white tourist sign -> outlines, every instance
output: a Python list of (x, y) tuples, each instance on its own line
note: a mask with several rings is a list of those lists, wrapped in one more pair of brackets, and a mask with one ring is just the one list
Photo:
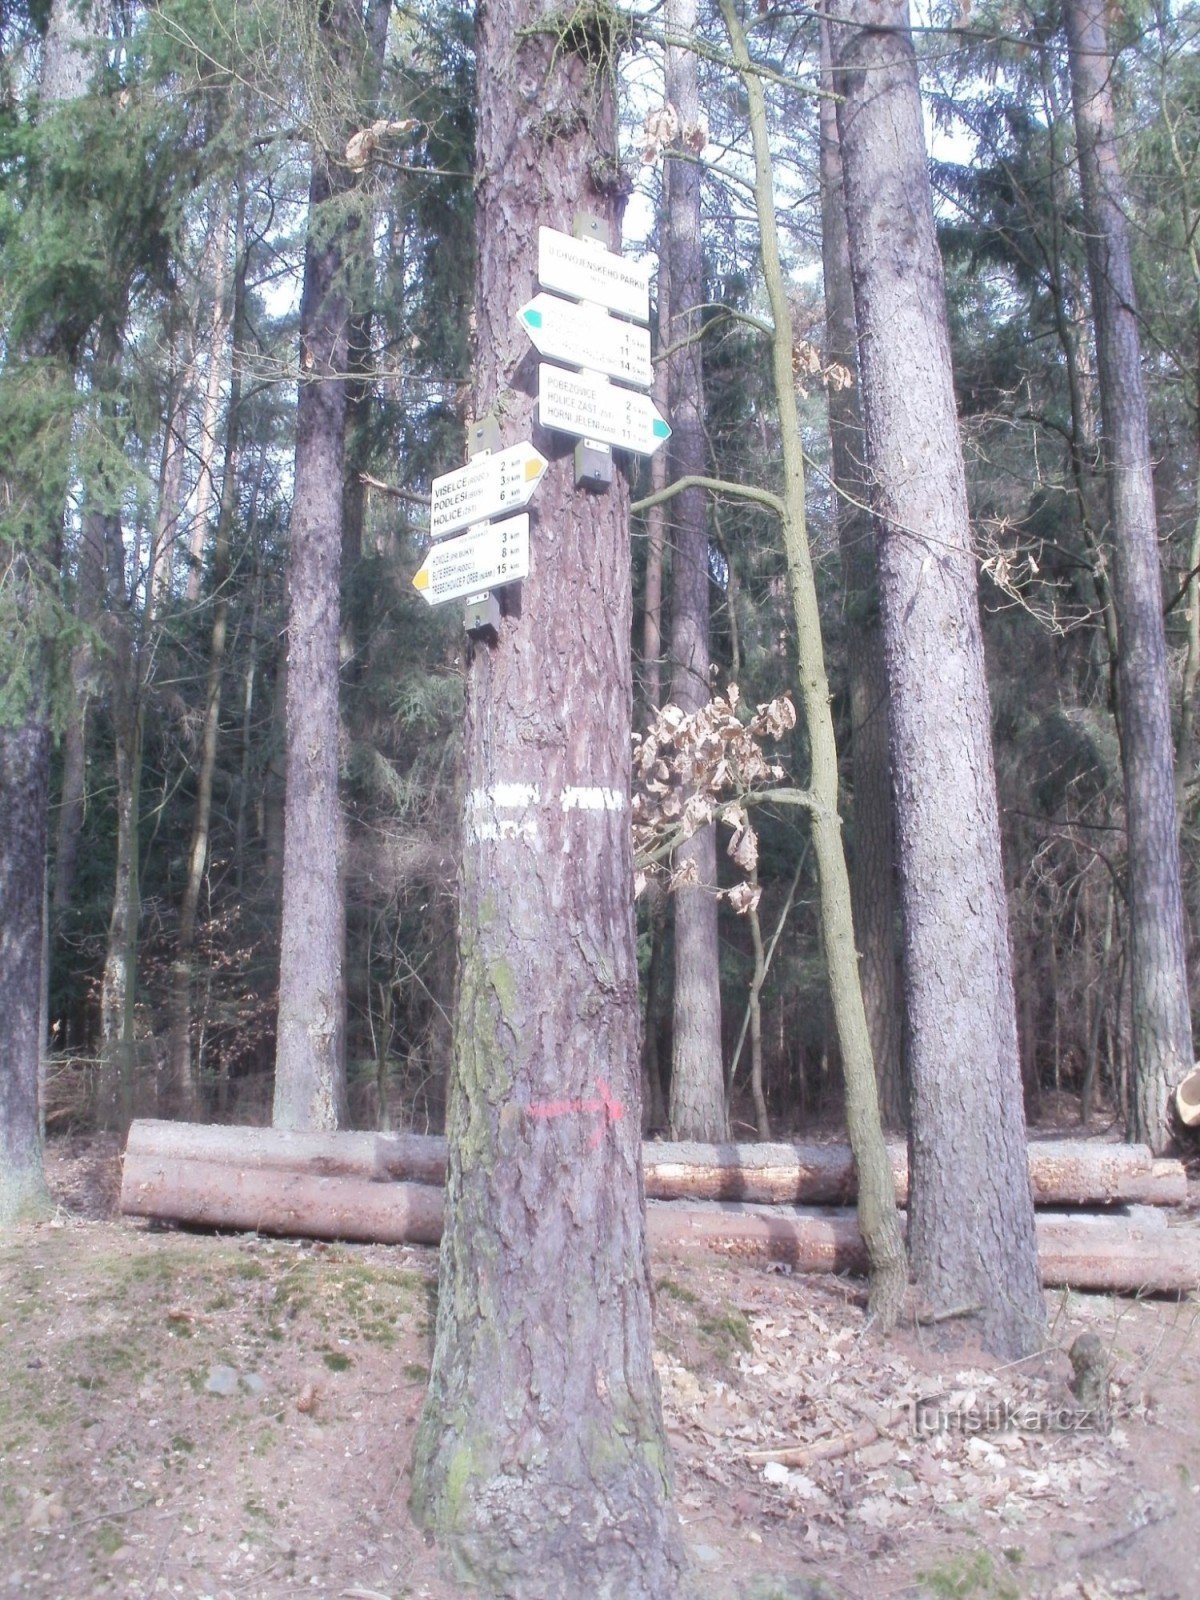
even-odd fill
[(433, 479), (431, 490), (430, 533), (436, 540), (501, 512), (508, 512), (528, 504), (547, 465), (546, 459), (528, 442), (523, 442), (493, 454), (477, 456), (464, 467)]
[(546, 364), (539, 364), (539, 415), (541, 426), (650, 456), (670, 437), (671, 429), (647, 395), (620, 388), (591, 373), (577, 373)]
[(540, 225), (538, 235), (538, 281), (542, 287), (601, 306), (644, 323), (649, 321), (649, 263), (630, 260), (591, 241), (583, 241), (551, 228)]
[(480, 525), (457, 537), (433, 545), (412, 581), (428, 604), (434, 605), (483, 592), (525, 578), (529, 569), (529, 515), (523, 514), (502, 521)]
[(539, 354), (648, 389), (653, 381), (649, 330), (609, 315), (593, 305), (579, 304), (542, 292), (519, 310), (518, 317)]

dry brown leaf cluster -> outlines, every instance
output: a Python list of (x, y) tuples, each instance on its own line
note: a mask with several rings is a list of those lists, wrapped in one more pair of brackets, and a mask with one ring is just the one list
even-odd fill
[(696, 156), (701, 155), (708, 143), (709, 133), (706, 116), (701, 111), (695, 121), (684, 125), (675, 106), (669, 100), (661, 107), (650, 111), (644, 119), (642, 161), (645, 165), (654, 165), (666, 150), (677, 144)]
[(716, 818), (732, 832), (727, 853), (747, 879), (722, 892), (734, 911), (745, 915), (758, 903), (759, 891), (755, 877), (759, 844), (744, 801), (759, 787), (784, 778), (783, 768), (767, 758), (762, 744), (783, 738), (796, 724), (795, 706), (787, 695), (761, 705), (744, 721), (738, 714), (740, 695), (737, 685), (729, 685), (725, 695), (717, 695), (691, 715), (672, 703), (663, 707), (645, 733), (634, 738), (633, 833), (639, 895), (652, 875), (664, 880), (669, 890), (694, 881), (694, 864), (687, 861), (671, 872), (670, 859), (677, 847)]
[(836, 361), (826, 365), (817, 347), (805, 337), (797, 336), (792, 345), (792, 369), (798, 393), (804, 398), (809, 394), (808, 381), (815, 379), (834, 391), (839, 391), (853, 386), (853, 374), (844, 364)]
[(353, 134), (348, 141), (344, 153), (345, 164), (353, 171), (358, 172), (365, 170), (376, 150), (384, 140), (411, 132), (420, 125), (414, 118), (399, 120), (380, 119)]

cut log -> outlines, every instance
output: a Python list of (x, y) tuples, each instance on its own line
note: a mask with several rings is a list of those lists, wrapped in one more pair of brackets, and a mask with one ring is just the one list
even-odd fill
[[(1162, 1211), (1147, 1206), (1107, 1213), (1039, 1212), (1036, 1219), (1040, 1271), (1044, 1286), (1113, 1293), (1184, 1293), (1200, 1289), (1200, 1231), (1193, 1222), (1170, 1223)], [(749, 1257), (763, 1257), (788, 1262), (796, 1271), (866, 1271), (866, 1257), (853, 1211), (674, 1202), (648, 1205), (648, 1226), (652, 1244), (659, 1250), (701, 1247)]]
[(407, 1133), (387, 1134), (368, 1132), (305, 1133), (264, 1127), (210, 1125), (140, 1118), (131, 1125), (125, 1152), (125, 1168), (139, 1174), (143, 1162), (158, 1164), (190, 1160), (227, 1163), (249, 1171), (303, 1171), (315, 1176), (353, 1176), (367, 1181), (396, 1179), (441, 1187), (445, 1178), (446, 1144), (444, 1138)]
[(437, 1244), (441, 1237), (443, 1194), (441, 1186), (413, 1183), (381, 1183), (356, 1175), (330, 1174), (173, 1157), (166, 1160), (146, 1157), (131, 1165), (127, 1157), (121, 1189), (121, 1210), (125, 1214), (208, 1228), (360, 1242)]
[[(745, 1201), (797, 1205), (851, 1205), (857, 1193), (851, 1150), (846, 1145), (722, 1145), (676, 1144), (654, 1141), (643, 1146), (647, 1198)], [(1179, 1161), (1155, 1161), (1148, 1147), (1085, 1141), (1033, 1141), (1028, 1146), (1030, 1175), (1037, 1206), (1120, 1204), (1182, 1205), (1187, 1194), (1186, 1175)], [(907, 1203), (908, 1153), (903, 1145), (891, 1145), (888, 1150), (901, 1206)]]
[[(355, 1133), (303, 1134), (265, 1128), (225, 1127), (143, 1120), (131, 1125), (125, 1165), (137, 1172), (141, 1162), (187, 1159), (227, 1162), (252, 1171), (304, 1170), (316, 1175), (347, 1175), (369, 1180), (444, 1183), (445, 1140), (423, 1135)], [(731, 1200), (799, 1205), (852, 1205), (856, 1188), (852, 1158), (847, 1145), (718, 1145), (651, 1141), (643, 1145), (646, 1195), (653, 1199)], [(1037, 1205), (1182, 1204), (1186, 1197), (1186, 1177), (1181, 1162), (1153, 1159), (1147, 1147), (1086, 1141), (1033, 1141), (1029, 1146), (1030, 1176)], [(889, 1150), (901, 1205), (907, 1199), (907, 1152), (898, 1144)]]
[[(356, 1174), (311, 1172), (174, 1156), (167, 1159), (143, 1156), (125, 1167), (120, 1204), (124, 1213), (200, 1227), (363, 1242), (437, 1244), (442, 1227), (442, 1188), (403, 1181), (377, 1182)], [(1112, 1214), (1040, 1213), (1038, 1219), (1039, 1256), (1044, 1284), (1110, 1292), (1182, 1292), (1200, 1287), (1200, 1230), (1192, 1223), (1171, 1224), (1160, 1209), (1140, 1207)], [(651, 1201), (646, 1209), (650, 1245), (660, 1251), (694, 1247), (785, 1261), (801, 1272), (864, 1272), (865, 1254), (853, 1210), (752, 1205), (737, 1202)]]

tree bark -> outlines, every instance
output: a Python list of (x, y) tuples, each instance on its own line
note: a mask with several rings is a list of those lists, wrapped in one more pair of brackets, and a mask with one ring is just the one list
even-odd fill
[[(674, 891), (674, 967), (672, 1071), (669, 1095), (670, 1126), (675, 1137), (719, 1140), (728, 1137), (722, 1053), (715, 822), (699, 830), (674, 853), (674, 868), (692, 866), (694, 881)], [(706, 466), (701, 340), (704, 291), (701, 240), (701, 167), (695, 162), (670, 157), (666, 221), (670, 311), (667, 365), (668, 406), (672, 429), (669, 466), (673, 477), (704, 476)], [(689, 714), (701, 709), (710, 699), (710, 619), (709, 536), (705, 491), (693, 486), (672, 500), (671, 609), (671, 700)], [(667, 99), (678, 111), (682, 138), (700, 122), (697, 58), (690, 47), (668, 42), (665, 66)], [(696, 29), (697, 0), (667, 0), (668, 38), (689, 40)]]
[(0, 838), (0, 961), (6, 995), (4, 1024), (0, 1031), (0, 1231), (49, 1207), (43, 1172), (38, 1087), (42, 1039), (40, 1026), (43, 947), (43, 909), (49, 786), (50, 727), (42, 705), (34, 701), (21, 724), (0, 723), (0, 802), (5, 820)]
[[(14, 621), (28, 623), (29, 631), (5, 642), (0, 661), (0, 817), (0, 968), (4, 975), (6, 1011), (0, 1034), (0, 1227), (49, 1207), (42, 1160), (39, 1084), (43, 1050), (42, 1011), (50, 750), (51, 745), (49, 689), (52, 642), (34, 619), (42, 613), (37, 588), (56, 567), (60, 553), (64, 483), (10, 481), (7, 463), (0, 463), (0, 496), (7, 508), (28, 507), (17, 528), (8, 581)], [(53, 0), (45, 39), (39, 91), (43, 108), (56, 107), (86, 94), (94, 63), (85, 46), (108, 30), (108, 6)], [(47, 361), (46, 386), (53, 387), (64, 354), (60, 327), (43, 326), (15, 356)], [(62, 427), (64, 452), (69, 446), (69, 426)]]
[[(288, 647), (285, 806), (279, 1000), (273, 1117), (276, 1127), (335, 1128), (345, 1116), (344, 908), (342, 882), (342, 826), (339, 803), (339, 632), (349, 307), (345, 281), (346, 195), (353, 178), (345, 164), (314, 140), (301, 318), (301, 373), (297, 409), (295, 466), (288, 577)], [(344, 67), (361, 20), (351, 0), (336, 0), (322, 20), (321, 33), (334, 61)]]
[(201, 418), (195, 505), (188, 547), (186, 598), (190, 605), (198, 604), (201, 596), (204, 558), (210, 513), (215, 496), (214, 470), (227, 342), (233, 317), (227, 290), (229, 263), (230, 211), (227, 198), (220, 195), (215, 204), (210, 237), (204, 253), (203, 271), (206, 266), (211, 279), (212, 302), (208, 343), (205, 395)]
[(805, 466), (793, 368), (794, 331), (780, 257), (767, 115), (762, 84), (752, 65), (733, 0), (721, 0), (722, 14), (746, 92), (755, 164), (755, 199), (765, 284), (772, 315), (771, 356), (784, 478), (782, 529), (795, 629), (799, 695), (810, 750), (809, 817), (819, 885), (820, 922), (838, 1043), (842, 1059), (847, 1129), (858, 1172), (858, 1216), (870, 1259), (870, 1311), (881, 1327), (890, 1328), (898, 1314), (907, 1283), (907, 1266), (883, 1135), (871, 1045), (858, 969), (849, 880), (841, 829), (838, 764), (815, 578), (807, 530)]
[(1117, 143), (1103, 0), (1069, 0), (1065, 8), (1096, 341), (1100, 399), (1113, 540), (1113, 583), (1119, 646), (1117, 669), (1126, 814), (1131, 956), (1133, 1061), (1127, 1116), (1128, 1136), (1161, 1151), (1170, 1141), (1168, 1110), (1171, 1089), (1193, 1065), (1181, 884), (1170, 704), (1148, 420), (1141, 368), (1140, 343)]
[[(842, 168), (834, 100), (826, 93), (820, 101), (821, 206), (827, 365), (837, 363), (852, 376), (849, 385), (829, 384), (828, 405), (833, 481), (837, 498), (837, 527), (841, 559), (851, 731), (852, 819), (850, 858), (852, 906), (859, 956), (859, 969), (883, 1120), (887, 1127), (905, 1127), (907, 1112), (901, 1052), (902, 1006), (898, 956), (898, 927), (892, 785), (888, 738), (887, 686), (880, 623), (874, 535), (868, 503), (857, 352), (857, 334), (847, 240)], [(820, 22), (823, 83), (830, 83), (828, 20)]]
[(484, 0), (477, 15), (477, 417), (497, 408), (505, 446), (527, 437), (552, 461), (534, 499), (530, 573), (501, 621), (498, 643), (470, 650), (465, 736), (466, 804), (460, 891), (460, 965), (448, 1126), (449, 1161), (436, 1334), (430, 1386), (416, 1442), (412, 1501), (415, 1517), (445, 1543), (461, 1573), (490, 1594), (542, 1600), (583, 1593), (601, 1600), (665, 1600), (676, 1593), (680, 1554), (669, 1500), (670, 1468), (653, 1365), (639, 1142), (638, 1000), (629, 815), (632, 710), (630, 537), (627, 488), (621, 473), (604, 495), (574, 489), (570, 443), (535, 426), (530, 353), (515, 314), (533, 286), (538, 225), (570, 231), (577, 210), (595, 214), (614, 236), (619, 200), (611, 17), (596, 11), (579, 27), (540, 0)]
[(943, 275), (934, 230), (916, 61), (905, 0), (836, 0), (829, 13), (852, 266), (868, 454), (877, 531), (903, 918), (905, 992), (910, 1066), (912, 1181), (908, 1246), (918, 1285), (931, 1310), (978, 1303), (983, 1338), (999, 1355), (1018, 1356), (1040, 1348), (1044, 1326), (1025, 1145), (1019, 1057), (981, 626), (952, 378)]
[(231, 546), (239, 492), (241, 380), (239, 354), (243, 333), (246, 261), (244, 248), (245, 188), (239, 184), (234, 229), (234, 280), (230, 317), (233, 331), (230, 393), (227, 411), (221, 494), (213, 546), (211, 632), (199, 766), (186, 878), (181, 899), (177, 943), (171, 974), (171, 1021), (165, 1102), (178, 1116), (194, 1116), (200, 1094), (192, 1051), (192, 970), (200, 896), (208, 857), (213, 780), (216, 768), (228, 623)]

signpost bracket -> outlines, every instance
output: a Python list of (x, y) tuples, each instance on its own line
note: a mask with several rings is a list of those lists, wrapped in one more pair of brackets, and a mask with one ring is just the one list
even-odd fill
[(574, 481), (576, 487), (605, 493), (612, 484), (614, 468), (612, 448), (598, 441), (584, 438), (577, 441), (574, 451)]
[(467, 460), (469, 461), (480, 455), (496, 453), (500, 450), (500, 431), (498, 418), (494, 412), (488, 412), (483, 418), (478, 419), (469, 426), (467, 438)]
[(609, 248), (610, 235), (608, 225), (596, 215), (584, 212), (576, 212), (573, 223), (573, 236), (579, 240), (593, 242), (606, 249)]
[(501, 606), (496, 594), (490, 592), (468, 599), (464, 613), (464, 628), (469, 637), (490, 646), (498, 645), (501, 614)]

